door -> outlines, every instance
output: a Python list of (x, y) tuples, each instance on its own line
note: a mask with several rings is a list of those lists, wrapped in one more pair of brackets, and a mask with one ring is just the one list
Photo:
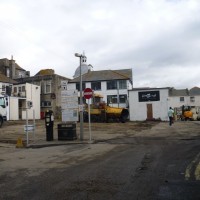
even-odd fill
[(152, 104), (147, 104), (147, 120), (152, 120), (153, 118), (153, 111)]

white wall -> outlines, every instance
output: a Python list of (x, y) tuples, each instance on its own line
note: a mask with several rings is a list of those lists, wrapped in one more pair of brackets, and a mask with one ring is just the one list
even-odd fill
[(189, 98), (191, 97), (187, 96), (181, 96), (184, 97), (184, 102), (180, 102), (180, 96), (174, 96), (172, 97), (168, 97), (168, 102), (169, 106), (171, 106), (173, 108), (177, 107), (181, 107), (183, 105), (189, 105)]
[(195, 97), (195, 101), (190, 103), (192, 107), (193, 106), (200, 106), (200, 95), (196, 96)]
[(8, 120), (19, 120), (19, 102), (17, 97), (8, 97), (8, 106), (9, 110), (8, 108), (7, 113)]
[[(99, 94), (103, 96), (103, 100), (106, 104), (107, 102), (107, 95), (118, 95), (116, 94), (122, 95), (126, 94), (127, 96), (127, 100), (128, 98), (128, 89), (132, 88), (131, 87), (131, 85), (129, 81), (127, 79), (127, 87), (128, 87), (127, 89), (111, 90), (107, 90), (107, 86), (106, 81), (102, 81), (101, 84), (101, 90), (93, 91), (97, 94)], [(76, 83), (68, 83), (67, 88), (68, 90), (72, 89), (76, 89)], [(91, 88), (91, 82), (87, 82), (86, 84), (86, 88)], [(121, 103), (120, 102), (119, 107), (126, 107), (126, 103)], [(118, 107), (118, 104), (113, 104), (109, 106)], [(78, 95), (80, 96), (79, 92)]]
[[(35, 119), (40, 119), (40, 86), (27, 83), (26, 84), (26, 101), (32, 101), (33, 105), (34, 106), (29, 109), (28, 110), (28, 117), (29, 119), (33, 119), (33, 115), (35, 112)], [(23, 111), (22, 114), (22, 119), (26, 119), (26, 111)]]
[[(200, 96), (195, 96), (195, 101), (193, 102), (190, 101), (190, 96), (184, 96), (184, 101), (182, 102), (180, 102), (180, 96), (173, 96), (175, 97), (170, 97), (168, 98), (169, 106), (174, 107), (172, 108), (177, 108), (183, 106), (183, 105), (188, 106), (195, 106), (199, 107), (200, 105)], [(181, 97), (183, 97), (182, 95)]]
[(72, 90), (76, 89), (76, 83), (68, 83), (67, 86), (67, 90)]
[[(28, 119), (33, 119), (35, 114), (35, 119), (40, 119), (40, 86), (31, 84), (29, 83), (25, 83), (27, 84), (22, 84), (16, 85), (14, 86), (18, 88), (24, 86), (25, 86), (25, 94), (27, 94), (23, 97), (10, 97), (10, 105), (9, 103), (10, 110), (8, 114), (10, 114), (10, 120), (19, 120), (21, 114), (22, 119), (25, 120), (26, 120), (26, 113), (27, 101), (32, 101), (33, 107), (27, 110), (28, 115)], [(22, 104), (20, 109), (19, 107), (19, 100)]]
[[(129, 93), (129, 107), (130, 117), (130, 121), (142, 121), (147, 119), (147, 104), (152, 104), (152, 106), (153, 118), (158, 119), (164, 120), (162, 121), (168, 120), (167, 111), (168, 113), (168, 100), (167, 102), (168, 96), (168, 89), (151, 89), (147, 90), (142, 90), (136, 91), (130, 90)], [(159, 101), (139, 102), (138, 93), (139, 92), (145, 92), (147, 91), (160, 91), (160, 101)]]

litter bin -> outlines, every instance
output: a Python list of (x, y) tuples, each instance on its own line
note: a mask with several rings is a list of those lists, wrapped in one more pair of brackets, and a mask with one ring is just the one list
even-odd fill
[(76, 130), (76, 123), (62, 123), (57, 125), (58, 131), (58, 140), (73, 140), (77, 139)]
[(53, 139), (53, 132), (54, 120), (53, 111), (49, 110), (48, 109), (45, 113), (45, 118), (46, 134), (46, 140), (48, 141), (52, 141)]

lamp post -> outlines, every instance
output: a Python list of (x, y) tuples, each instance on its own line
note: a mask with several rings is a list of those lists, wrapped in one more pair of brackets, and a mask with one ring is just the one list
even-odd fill
[(82, 73), (81, 60), (83, 56), (82, 54), (76, 53), (75, 52), (75, 57), (79, 57), (80, 59), (80, 139), (82, 142), (83, 138), (83, 105), (82, 90)]

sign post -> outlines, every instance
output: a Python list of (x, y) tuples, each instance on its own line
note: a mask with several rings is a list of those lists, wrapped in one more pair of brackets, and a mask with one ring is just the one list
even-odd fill
[(93, 96), (93, 92), (92, 89), (88, 88), (87, 87), (84, 91), (84, 98), (87, 99), (88, 99), (88, 116), (89, 130), (89, 135), (90, 137), (89, 140), (91, 144), (91, 121), (90, 112), (90, 108), (89, 99)]
[(93, 92), (92, 89), (88, 88), (87, 87), (84, 91), (84, 95), (85, 99), (89, 99), (93, 96)]
[(76, 90), (62, 90), (61, 93), (61, 99), (62, 117), (62, 122), (71, 122), (78, 121), (78, 91)]

